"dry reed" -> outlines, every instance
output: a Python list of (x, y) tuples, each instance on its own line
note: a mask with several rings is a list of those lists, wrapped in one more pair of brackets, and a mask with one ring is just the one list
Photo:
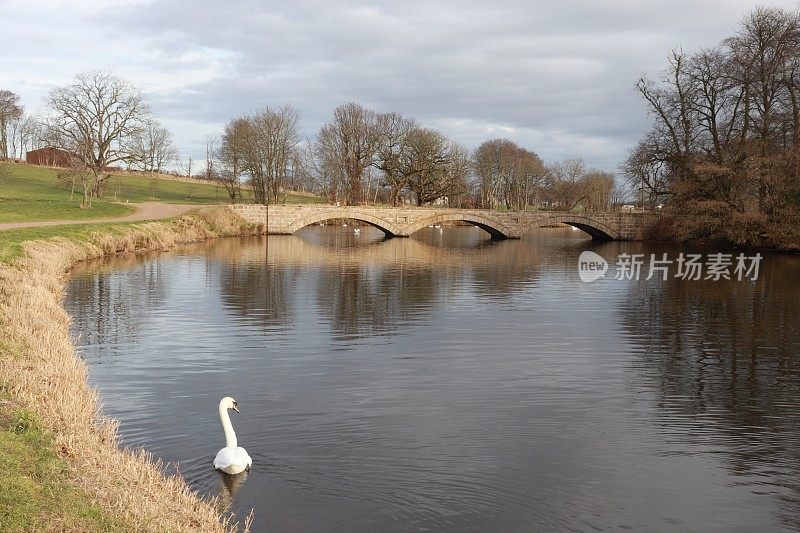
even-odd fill
[(117, 424), (102, 414), (98, 393), (87, 385), (87, 364), (77, 356), (69, 335), (69, 317), (61, 304), (70, 269), (75, 263), (115, 253), (133, 253), (165, 249), (178, 244), (218, 237), (256, 233), (263, 229), (251, 226), (225, 207), (201, 209), (173, 220), (120, 227), (113, 233), (96, 233), (83, 243), (63, 238), (25, 243), (23, 256), (9, 265), (0, 263), (0, 385), (21, 405), (35, 414), (45, 430), (52, 434), (58, 453), (70, 467), (71, 482), (85, 490), (104, 511), (125, 521), (133, 531), (234, 531), (238, 526), (221, 517), (213, 501), (206, 501), (190, 490), (181, 477), (164, 475), (160, 464), (145, 452), (124, 450), (118, 446)]

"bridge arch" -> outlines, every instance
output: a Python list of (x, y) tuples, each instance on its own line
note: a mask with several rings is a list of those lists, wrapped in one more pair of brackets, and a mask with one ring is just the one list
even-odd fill
[(515, 232), (511, 229), (500, 222), (491, 218), (471, 213), (440, 213), (416, 221), (408, 225), (405, 229), (408, 236), (428, 226), (445, 222), (465, 222), (478, 227), (489, 233), (496, 240), (508, 238), (514, 236)]
[(520, 235), (521, 236), (534, 229), (552, 225), (558, 223), (566, 224), (577, 228), (589, 234), (593, 239), (604, 240), (615, 240), (620, 238), (618, 231), (603, 222), (589, 216), (573, 215), (560, 215), (548, 217), (536, 220), (524, 228), (521, 228)]
[(403, 231), (395, 224), (391, 222), (366, 212), (360, 212), (349, 207), (349, 209), (335, 210), (313, 211), (298, 219), (289, 224), (286, 229), (287, 233), (293, 234), (304, 227), (328, 220), (333, 219), (348, 219), (357, 220), (373, 226), (381, 230), (388, 236), (403, 235)]

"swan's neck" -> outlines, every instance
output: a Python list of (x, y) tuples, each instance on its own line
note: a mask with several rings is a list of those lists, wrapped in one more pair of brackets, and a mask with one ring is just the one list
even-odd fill
[(233, 448), (237, 447), (237, 438), (230, 420), (229, 414), (227, 409), (221, 406), (219, 408), (219, 414), (225, 435), (226, 441), (226, 447)]

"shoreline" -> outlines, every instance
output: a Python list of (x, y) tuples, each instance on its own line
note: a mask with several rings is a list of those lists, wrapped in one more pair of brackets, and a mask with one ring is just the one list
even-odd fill
[(62, 305), (65, 287), (73, 268), (77, 263), (106, 256), (128, 253), (135, 254), (168, 249), (177, 245), (221, 237), (260, 234), (264, 228), (246, 222), (226, 207), (199, 208), (177, 218), (101, 230), (80, 241), (63, 237), (24, 242), (22, 255), (9, 263), (0, 263), (0, 390), (20, 412), (30, 413), (47, 436), (58, 458), (67, 464), (69, 485), (87, 494), (92, 504), (130, 531), (195, 531), (224, 532), (237, 531), (240, 524), (232, 524), (216, 506), (217, 501), (204, 499), (190, 489), (181, 477), (164, 475), (160, 463), (144, 450), (121, 449), (115, 421), (103, 416), (100, 396), (87, 382), (88, 367), (76, 352), (69, 335), (70, 319)]

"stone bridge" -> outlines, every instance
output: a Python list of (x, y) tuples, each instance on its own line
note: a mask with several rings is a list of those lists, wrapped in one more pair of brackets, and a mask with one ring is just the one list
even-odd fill
[(292, 234), (304, 227), (333, 219), (351, 219), (361, 221), (382, 230), (387, 236), (407, 237), (419, 230), (432, 225), (453, 222), (463, 222), (477, 226), (489, 233), (494, 239), (519, 238), (533, 229), (562, 223), (581, 229), (596, 239), (627, 240), (640, 240), (646, 227), (658, 218), (658, 213), (639, 212), (611, 213), (575, 213), (542, 211), (506, 212), (487, 210), (436, 208), (400, 208), (369, 206), (349, 206), (343, 207), (317, 204), (297, 205), (274, 205), (236, 204), (229, 207), (249, 222), (265, 224), (268, 234)]

